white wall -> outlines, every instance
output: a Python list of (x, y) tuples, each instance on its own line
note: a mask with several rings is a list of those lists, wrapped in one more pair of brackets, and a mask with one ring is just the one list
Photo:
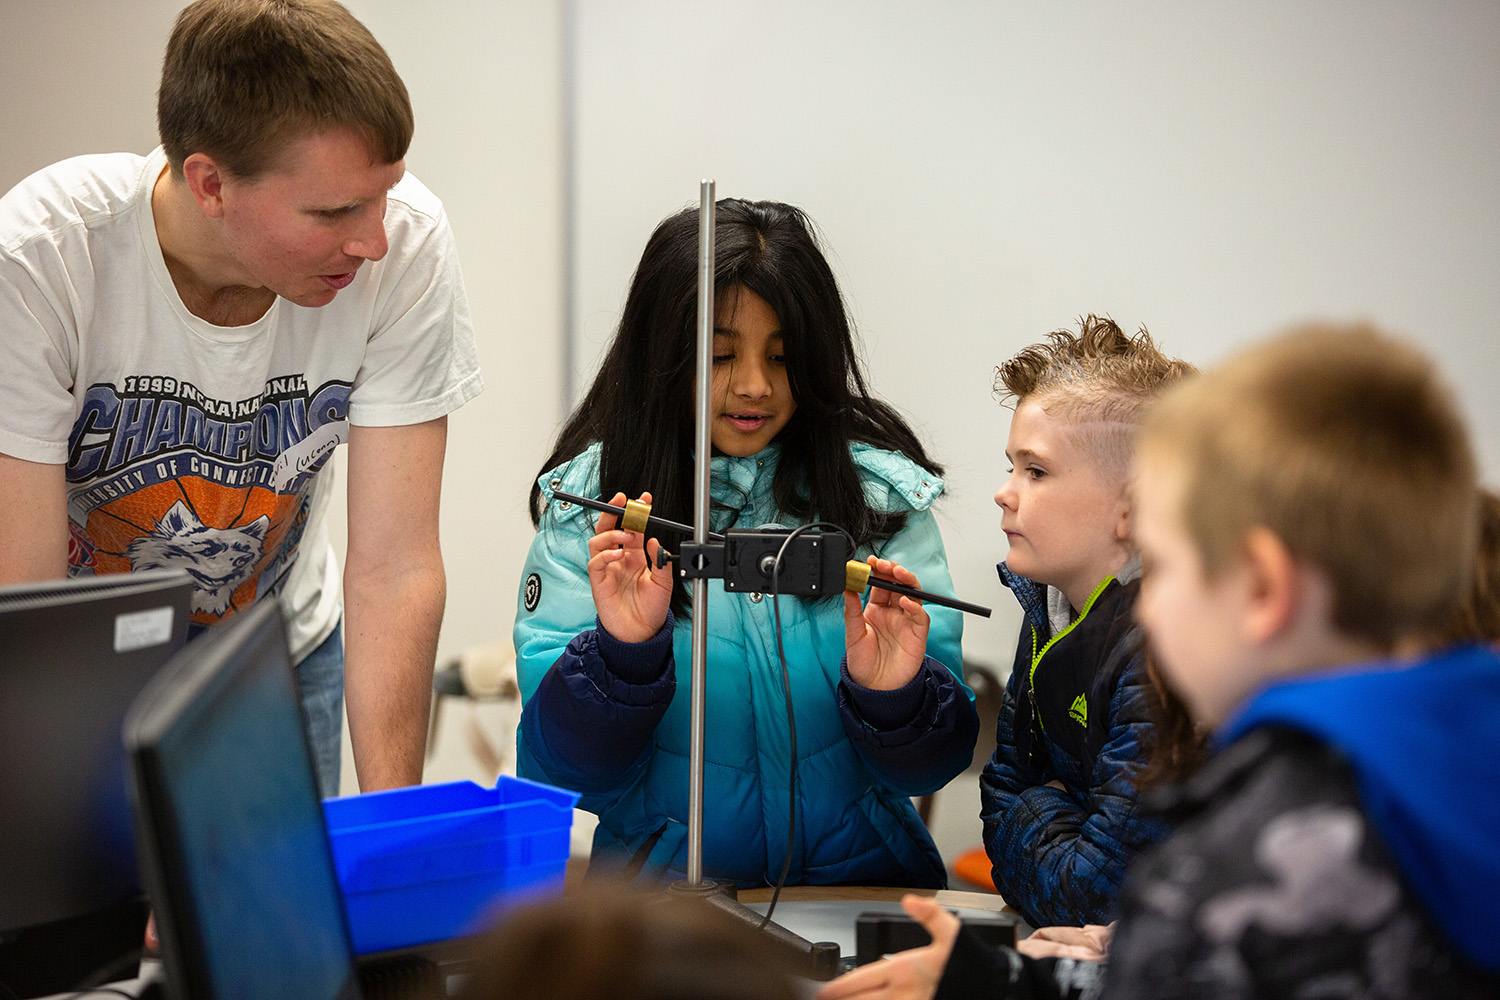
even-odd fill
[(6, 190), (35, 170), (68, 156), (105, 151), (147, 151), (156, 145), (155, 92), (162, 54), (173, 18), (183, 4), (177, 0), (0, 0), (0, 170), (0, 190)]
[(561, 74), (562, 4), (556, 0), (502, 3), (464, 0), (417, 5), (399, 0), (349, 0), (348, 4), (387, 49), (411, 93), (417, 126), (407, 166), (444, 200), (461, 253), (486, 388), (478, 398), (451, 416), (444, 483), (442, 532), (449, 591), (441, 655), (497, 639), (509, 641), (520, 569), (533, 532), (525, 509), (529, 485), (562, 416), (563, 197)]
[(575, 312), (579, 381), (587, 377), (616, 320), (630, 273), (655, 222), (696, 199), (700, 177), (715, 177), (719, 195), (785, 200), (804, 206), (822, 227), (861, 330), (875, 387), (911, 417), (949, 468), (950, 496), (941, 514), (959, 596), (997, 607), (994, 621), (968, 620), (965, 655), (1008, 667), (1019, 617), (992, 569), (1005, 552), (991, 495), (1002, 478), (1008, 415), (990, 395), (994, 367), (1026, 344), (1090, 311), (1110, 314), (1128, 329), (1144, 322), (1168, 350), (1202, 364), (1296, 319), (1365, 316), (1419, 340), (1442, 356), (1475, 424), (1488, 481), (1500, 482), (1500, 341), (1490, 325), (1500, 312), (1500, 6), (1489, 3), (1410, 4), (1401, 0), (1241, 4), (1187, 2), (1049, 3), (723, 0), (578, 0)]
[[(411, 94), (417, 126), (407, 166), (443, 199), (460, 248), (486, 390), (450, 418), (441, 525), (449, 598), (439, 647), (439, 664), (471, 646), (510, 641), (520, 569), (533, 533), (526, 509), (529, 484), (563, 415), (563, 340), (563, 9), (560, 0), (495, 3), (478, 0), (417, 4), (395, 0), (345, 0), (388, 50)], [(448, 705), (425, 781), (484, 777), (468, 746), (473, 731), (514, 762), (513, 716), (495, 706)], [(344, 792), (354, 791), (352, 759), (345, 739)]]

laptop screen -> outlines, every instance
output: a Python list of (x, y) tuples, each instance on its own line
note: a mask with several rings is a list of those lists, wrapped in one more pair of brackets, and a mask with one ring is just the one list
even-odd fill
[(132, 708), (125, 725), (136, 780), (138, 824), (145, 853), (142, 866), (157, 916), (169, 993), (186, 999), (307, 997), (311, 1000), (357, 996), (352, 952), (298, 703), (283, 623), (275, 601), (264, 601), (198, 641), (168, 666)]

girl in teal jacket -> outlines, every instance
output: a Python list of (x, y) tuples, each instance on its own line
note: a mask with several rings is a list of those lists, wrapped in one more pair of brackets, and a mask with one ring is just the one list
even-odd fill
[[(514, 635), (524, 705), (518, 742), (520, 774), (579, 791), (582, 807), (599, 814), (590, 869), (672, 880), (686, 871), (690, 640), (686, 589), (653, 559), (661, 543), (552, 496), (555, 490), (605, 498), (642, 497), (662, 518), (691, 522), (697, 210), (665, 219), (649, 241), (630, 289), (621, 324), (592, 387), (564, 428), (531, 493), (537, 532), (524, 569)], [(869, 600), (780, 598), (781, 625), (795, 722), (795, 824), (791, 824), (792, 742), (770, 595), (729, 592), (715, 579), (708, 586), (704, 873), (746, 887), (776, 882), (791, 844), (788, 883), (944, 885), (944, 865), (908, 798), (939, 789), (970, 762), (978, 727), (971, 694), (961, 681), (959, 613), (877, 590)], [(837, 284), (800, 210), (776, 203), (725, 200), (717, 210), (710, 528), (794, 526), (821, 519), (847, 529), (879, 575), (951, 594), (952, 584), (931, 504), (944, 488), (940, 472), (902, 418), (867, 392)]]

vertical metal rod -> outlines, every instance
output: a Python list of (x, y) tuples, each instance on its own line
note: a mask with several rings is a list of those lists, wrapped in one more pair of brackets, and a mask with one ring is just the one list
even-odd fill
[[(694, 542), (701, 545), (707, 540), (709, 522), (710, 418), (710, 400), (712, 385), (712, 343), (715, 314), (714, 278), (715, 274), (715, 182), (706, 178), (700, 183), (699, 274), (696, 396)], [(706, 665), (708, 580), (700, 578), (692, 582), (691, 609), (691, 709), (687, 881), (691, 887), (703, 883), (702, 860), (703, 851)]]

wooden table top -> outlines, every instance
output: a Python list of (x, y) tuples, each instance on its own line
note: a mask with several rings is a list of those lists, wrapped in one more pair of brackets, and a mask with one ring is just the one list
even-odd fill
[[(1015, 913), (998, 894), (957, 890), (909, 889), (894, 887), (835, 886), (789, 886), (782, 889), (780, 901), (787, 902), (844, 900), (857, 901), (899, 901), (903, 895), (912, 894), (934, 897), (943, 906)], [(770, 887), (738, 891), (737, 900), (744, 904), (769, 903), (773, 892)]]

